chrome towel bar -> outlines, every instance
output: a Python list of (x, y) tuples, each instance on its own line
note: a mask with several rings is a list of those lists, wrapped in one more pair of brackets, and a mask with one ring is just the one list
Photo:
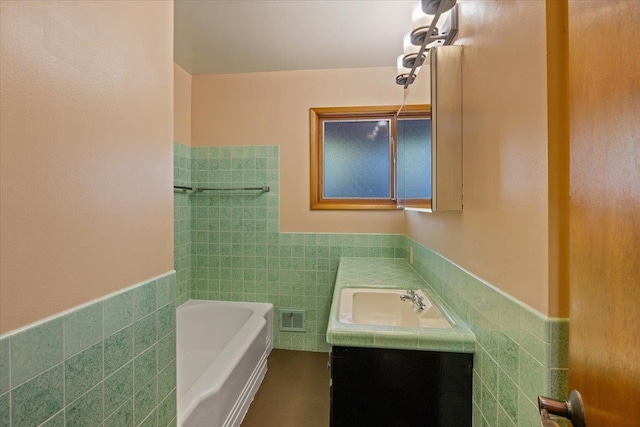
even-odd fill
[(210, 191), (253, 191), (270, 192), (270, 186), (254, 187), (245, 187), (223, 188), (215, 188), (199, 187), (177, 186), (174, 185), (174, 190), (199, 192)]

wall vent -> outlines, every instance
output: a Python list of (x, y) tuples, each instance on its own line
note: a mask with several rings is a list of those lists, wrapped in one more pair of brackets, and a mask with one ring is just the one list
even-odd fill
[(305, 310), (295, 309), (289, 309), (279, 309), (279, 331), (306, 332), (305, 319)]

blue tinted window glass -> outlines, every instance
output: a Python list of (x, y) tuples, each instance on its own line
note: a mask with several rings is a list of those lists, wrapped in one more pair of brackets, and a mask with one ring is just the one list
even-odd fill
[(323, 144), (324, 157), (323, 161), (324, 191), (323, 198), (390, 198), (390, 120), (374, 120), (372, 121), (324, 121)]
[(431, 132), (430, 119), (400, 119), (397, 125), (398, 153), (398, 199), (428, 199), (432, 197), (431, 191), (432, 187), (431, 182), (432, 178), (431, 167)]

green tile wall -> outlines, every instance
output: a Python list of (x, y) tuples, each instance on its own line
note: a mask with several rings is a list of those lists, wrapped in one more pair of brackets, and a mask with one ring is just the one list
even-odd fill
[[(192, 260), (191, 219), (191, 199), (185, 191), (174, 191), (174, 268), (176, 272), (177, 296), (177, 304), (180, 305), (188, 299), (188, 288), (191, 280)], [(191, 148), (182, 144), (176, 142), (174, 145), (174, 185), (192, 187), (192, 167)]]
[(175, 334), (176, 274), (171, 272), (46, 320), (0, 337), (0, 426), (78, 426), (155, 425), (163, 427), (176, 424), (175, 386)]
[(408, 261), (409, 246), (414, 248), (414, 268), (430, 285), (456, 312), (477, 336), (474, 364), (474, 426), (539, 426), (540, 421), (537, 409), (537, 395), (544, 395), (567, 398), (568, 360), (568, 340), (569, 324), (568, 319), (550, 319), (507, 295), (436, 253), (405, 236), (402, 243), (402, 252)]
[(275, 308), (305, 308), (308, 323), (306, 333), (279, 332), (276, 325), (274, 343), (277, 348), (316, 351), (328, 351), (325, 335), (335, 278), (340, 257), (401, 257), (408, 260), (408, 248), (413, 245), (415, 252), (414, 268), (472, 329), (478, 338), (474, 372), (474, 426), (538, 426), (539, 422), (535, 400), (538, 394), (565, 397), (567, 393), (568, 363), (567, 357), (568, 323), (567, 319), (549, 319), (506, 295), (425, 247), (403, 235), (363, 234), (279, 233), (279, 146), (189, 147), (181, 146), (176, 149), (176, 155), (186, 160), (176, 162), (176, 177), (182, 176), (185, 183), (213, 187), (270, 185), (271, 193), (211, 193), (192, 195), (176, 194), (176, 237), (177, 244), (185, 246), (175, 265), (187, 284), (182, 302), (189, 298), (271, 302)]
[(189, 298), (223, 300), (271, 302), (275, 308), (293, 308), (306, 310), (306, 332), (281, 332), (276, 329), (273, 344), (278, 348), (315, 351), (328, 351), (326, 340), (326, 328), (338, 263), (341, 256), (392, 257), (399, 255), (400, 235), (297, 233), (279, 233), (279, 146), (235, 146), (231, 147), (192, 147), (192, 185), (203, 187), (270, 187), (270, 192), (209, 192), (188, 195), (191, 212), (191, 278), (189, 288)]

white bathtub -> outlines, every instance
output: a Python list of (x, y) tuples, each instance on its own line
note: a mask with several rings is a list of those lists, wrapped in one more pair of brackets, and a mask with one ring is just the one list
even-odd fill
[(265, 375), (267, 368), (267, 358), (272, 348), (273, 305), (264, 303), (253, 303), (191, 300), (177, 308), (177, 427), (224, 427), (239, 426)]

